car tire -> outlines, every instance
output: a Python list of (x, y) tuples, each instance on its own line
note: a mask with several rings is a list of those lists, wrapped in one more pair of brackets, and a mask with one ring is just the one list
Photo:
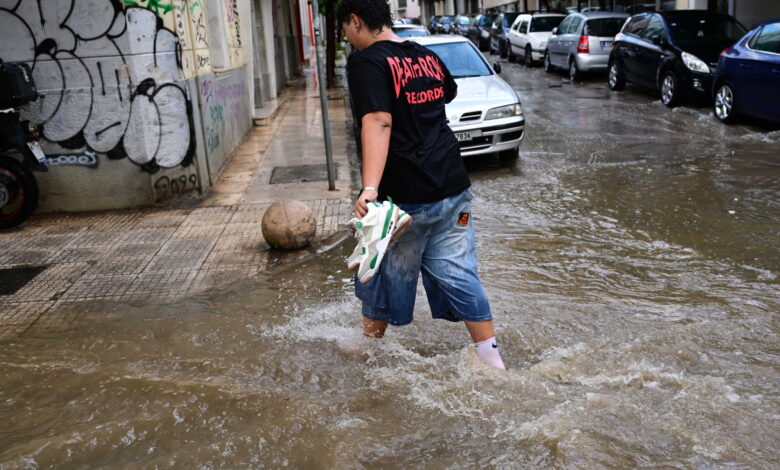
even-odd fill
[(511, 161), (519, 159), (519, 151), (520, 153), (519, 147), (513, 149), (501, 151), (498, 154), (499, 160), (504, 161)]
[(571, 82), (581, 81), (582, 76), (582, 72), (579, 71), (576, 60), (575, 58), (571, 58), (569, 65), (568, 75)]
[[(30, 217), (37, 207), (39, 195), (38, 185), (32, 172), (22, 163), (11, 157), (0, 155), (0, 205), (0, 229), (6, 229), (18, 226)], [(12, 204), (19, 205), (7, 214), (5, 208)]]
[(615, 60), (615, 61), (610, 62), (608, 70), (608, 84), (610, 89), (614, 91), (619, 91), (624, 89), (626, 84), (625, 75), (622, 67), (619, 61)]
[(736, 120), (736, 113), (734, 109), (734, 93), (731, 84), (726, 79), (718, 84), (714, 97), (713, 112), (718, 119), (725, 124), (733, 124)]
[(670, 108), (673, 108), (681, 104), (682, 100), (682, 92), (679, 79), (672, 70), (668, 70), (662, 75), (661, 82), (661, 100), (664, 105)]
[(525, 66), (529, 68), (533, 67), (533, 61), (532, 50), (530, 45), (527, 45), (525, 49), (525, 53), (523, 61)]
[(551, 63), (549, 51), (545, 51), (543, 62), (544, 71), (548, 73), (552, 73), (555, 71), (554, 67)]

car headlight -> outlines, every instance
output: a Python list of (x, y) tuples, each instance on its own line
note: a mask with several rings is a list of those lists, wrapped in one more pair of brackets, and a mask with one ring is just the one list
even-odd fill
[(520, 103), (509, 105), (490, 109), (486, 114), (484, 119), (487, 120), (499, 119), (504, 118), (523, 115), (523, 111), (522, 107)]
[(691, 54), (682, 51), (682, 58), (684, 63), (686, 67), (693, 71), (697, 72), (706, 73), (711, 73), (710, 69), (707, 64), (697, 57)]
[(483, 30), (481, 31), (481, 35), (483, 38), (487, 38), (489, 37), (489, 33), (487, 31)]

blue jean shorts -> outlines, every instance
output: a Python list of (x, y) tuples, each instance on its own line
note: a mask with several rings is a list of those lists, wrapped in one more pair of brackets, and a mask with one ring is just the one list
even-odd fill
[(472, 192), (468, 189), (461, 193), (434, 203), (416, 204), (397, 204), (412, 217), (412, 225), (388, 251), (381, 264), (377, 275), (365, 285), (356, 280), (356, 295), (363, 303), (362, 312), (365, 317), (398, 325), (408, 324), (412, 321), (419, 275), (422, 273), (423, 283), (433, 317), (453, 321), (486, 321), (492, 319), (487, 297), (478, 277), (473, 225), (470, 205), (473, 198)]

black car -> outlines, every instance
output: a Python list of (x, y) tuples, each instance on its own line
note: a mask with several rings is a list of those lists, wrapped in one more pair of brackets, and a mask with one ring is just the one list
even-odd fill
[(509, 49), (509, 31), (512, 24), (519, 13), (513, 12), (509, 13), (501, 13), (497, 15), (491, 27), (489, 35), (489, 52), (492, 54), (498, 54), (503, 58), (507, 57)]
[(706, 97), (711, 91), (713, 74), (720, 52), (733, 44), (745, 34), (745, 28), (729, 15), (699, 10), (688, 10), (636, 14), (629, 19), (615, 38), (608, 65), (608, 83), (611, 90), (621, 90), (629, 82), (660, 90), (662, 103), (670, 107), (677, 106), (696, 91)]
[(485, 15), (481, 14), (475, 16), (467, 35), (468, 38), (477, 46), (480, 51), (487, 51), (489, 46), (490, 38), (490, 31), (494, 22), (496, 15)]

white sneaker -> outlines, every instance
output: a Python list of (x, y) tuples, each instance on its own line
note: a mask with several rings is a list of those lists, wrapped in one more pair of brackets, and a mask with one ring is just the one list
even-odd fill
[(396, 240), (407, 230), (411, 223), (411, 217), (389, 199), (382, 203), (368, 202), (368, 212), (362, 219), (354, 218), (348, 223), (354, 229), (357, 245), (347, 260), (347, 265), (350, 270), (358, 269), (358, 279), (363, 283), (369, 282), (375, 275), (390, 244)]

